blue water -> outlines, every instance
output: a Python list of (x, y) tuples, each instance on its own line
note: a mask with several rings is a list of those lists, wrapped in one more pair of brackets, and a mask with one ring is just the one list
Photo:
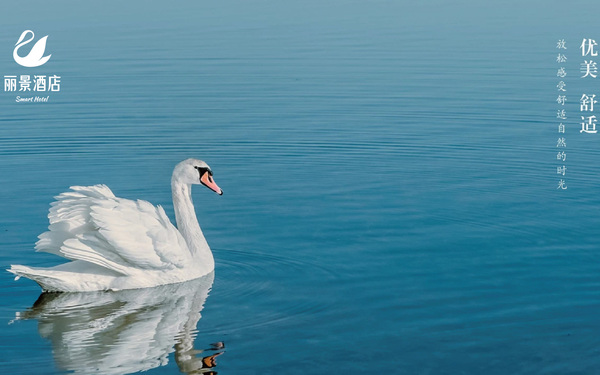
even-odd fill
[[(0, 264), (55, 265), (58, 257), (32, 251), (37, 235), (46, 229), (48, 204), (71, 185), (106, 184), (119, 196), (163, 205), (173, 220), (169, 181), (173, 165), (190, 156), (207, 160), (225, 194), (220, 197), (199, 186), (192, 192), (200, 223), (216, 258), (215, 280), (149, 291), (41, 298), (37, 284), (0, 272), (0, 372), (8, 374), (127, 373), (144, 370), (154, 374), (192, 373), (203, 358), (214, 359), (219, 374), (375, 373), (386, 374), (592, 374), (600, 367), (600, 261), (598, 229), (600, 225), (600, 134), (580, 134), (578, 97), (597, 88), (596, 81), (579, 80), (581, 38), (600, 38), (595, 26), (600, 6), (583, 2), (507, 1), (496, 4), (474, 2), (310, 1), (224, 1), (214, 2), (22, 2), (4, 5), (0, 34), (0, 75), (55, 74), (61, 76), (61, 92), (51, 93), (49, 103), (15, 103), (15, 93), (0, 92), (0, 194)], [(568, 110), (566, 177), (556, 175), (557, 110), (556, 41), (567, 39)], [(20, 34), (29, 28), (48, 38), (47, 52), (53, 55), (44, 67), (28, 69), (15, 64), (11, 53)], [(566, 179), (568, 190), (556, 189), (560, 177)]]

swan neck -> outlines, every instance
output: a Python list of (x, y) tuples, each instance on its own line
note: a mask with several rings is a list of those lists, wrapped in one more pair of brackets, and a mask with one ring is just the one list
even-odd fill
[[(31, 33), (31, 37), (28, 39), (21, 42), (16, 45), (14, 53), (16, 53), (16, 50), (32, 41), (35, 37), (35, 35), (33, 32), (33, 31), (28, 30), (23, 33), (23, 34), (27, 34)], [(24, 35), (23, 36), (24, 38)]]
[(193, 257), (200, 260), (203, 264), (214, 263), (210, 249), (204, 237), (197, 219), (191, 196), (191, 185), (183, 183), (174, 178), (172, 180), (172, 195), (177, 227), (184, 239)]

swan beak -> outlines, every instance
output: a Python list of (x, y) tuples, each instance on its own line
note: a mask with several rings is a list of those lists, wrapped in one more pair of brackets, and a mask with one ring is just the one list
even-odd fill
[(214, 191), (220, 195), (224, 195), (222, 189), (218, 187), (218, 186), (214, 181), (211, 174), (207, 171), (200, 178), (201, 183), (210, 189)]

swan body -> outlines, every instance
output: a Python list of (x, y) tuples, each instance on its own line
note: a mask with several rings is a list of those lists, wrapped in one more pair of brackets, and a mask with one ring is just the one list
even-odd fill
[(221, 195), (222, 191), (213, 180), (211, 168), (201, 160), (187, 159), (175, 166), (171, 182), (177, 229), (169, 220), (163, 208), (142, 200), (135, 201), (116, 197), (106, 185), (86, 186), (72, 186), (70, 191), (60, 194), (52, 204), (49, 213), (49, 230), (41, 234), (36, 245), (36, 251), (43, 251), (58, 255), (71, 261), (54, 267), (44, 268), (13, 265), (8, 271), (19, 277), (23, 276), (34, 280), (46, 291), (80, 292), (85, 291), (135, 289), (187, 281), (203, 276), (214, 270), (214, 259), (198, 223), (191, 197), (191, 184), (202, 184)]
[[(18, 55), (18, 50), (23, 46), (31, 42), (35, 36), (32, 30), (25, 30), (21, 35), (14, 48), (13, 53), (13, 57), (16, 62), (20, 65), (27, 67), (35, 67), (40, 66), (44, 64), (50, 59), (51, 55), (43, 56), (46, 46), (48, 35), (45, 36), (36, 42), (27, 56), (23, 57)], [(31, 37), (24, 41), (25, 38), (28, 33), (31, 33)]]

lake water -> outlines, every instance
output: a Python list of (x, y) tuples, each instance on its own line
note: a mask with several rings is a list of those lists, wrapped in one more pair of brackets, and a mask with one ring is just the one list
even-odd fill
[[(0, 190), (3, 200), (0, 218), (0, 265), (54, 266), (58, 257), (32, 251), (37, 235), (46, 229), (48, 204), (71, 185), (107, 184), (118, 196), (162, 204), (173, 221), (169, 180), (174, 164), (192, 156), (208, 162), (225, 194), (220, 197), (199, 186), (192, 192), (199, 220), (216, 259), (215, 274), (191, 283), (130, 292), (42, 296), (36, 283), (0, 272), (0, 372), (5, 374), (126, 373), (148, 370), (149, 374), (199, 373), (202, 366), (222, 374), (591, 374), (600, 367), (600, 263), (599, 242), (600, 134), (580, 133), (580, 94), (596, 94), (598, 81), (580, 79), (581, 38), (600, 38), (595, 26), (599, 6), (577, 2), (507, 1), (497, 4), (474, 2), (311, 1), (227, 1), (166, 3), (109, 1), (84, 3), (31, 1), (4, 5), (0, 36), (0, 75), (55, 74), (61, 77), (61, 92), (50, 93), (49, 103), (15, 103), (16, 92), (0, 92)], [(48, 39), (49, 63), (39, 68), (20, 68), (10, 55), (20, 34), (29, 28)], [(566, 39), (568, 100), (563, 108), (557, 101), (557, 40)], [(556, 160), (558, 136), (567, 138), (566, 162)], [(556, 112), (567, 110), (566, 134), (558, 134)], [(567, 165), (566, 176), (556, 175), (557, 166)], [(569, 189), (557, 189), (560, 178), (565, 180)]]

